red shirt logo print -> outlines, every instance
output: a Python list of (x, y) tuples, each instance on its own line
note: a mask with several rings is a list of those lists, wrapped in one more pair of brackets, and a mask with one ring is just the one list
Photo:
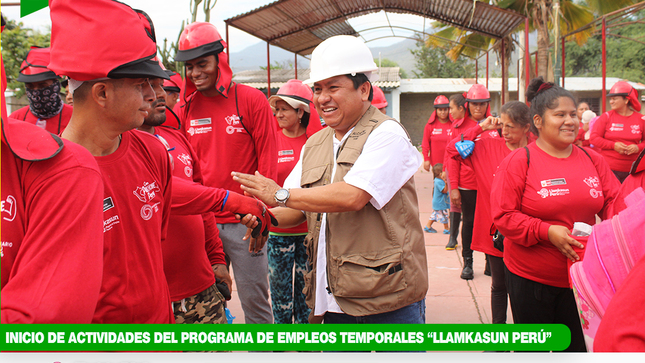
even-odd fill
[(160, 191), (160, 189), (155, 182), (150, 183), (144, 182), (143, 186), (137, 188), (133, 193), (141, 202), (146, 203), (141, 209), (140, 214), (143, 220), (150, 220), (154, 214), (158, 209), (159, 202), (152, 204), (146, 204), (153, 200)]
[(239, 125), (241, 125), (239, 116), (234, 114), (230, 116), (226, 116), (225, 119), (228, 125), (226, 128), (226, 133), (230, 135), (236, 132), (243, 132), (244, 128), (243, 127), (239, 127)]

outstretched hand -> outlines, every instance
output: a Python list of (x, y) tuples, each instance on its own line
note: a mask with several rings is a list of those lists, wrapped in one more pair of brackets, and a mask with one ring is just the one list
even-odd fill
[(280, 187), (276, 182), (271, 179), (265, 177), (256, 171), (254, 175), (235, 172), (231, 173), (233, 180), (240, 183), (243, 191), (259, 199), (267, 205), (272, 207), (279, 206), (275, 200), (275, 194)]

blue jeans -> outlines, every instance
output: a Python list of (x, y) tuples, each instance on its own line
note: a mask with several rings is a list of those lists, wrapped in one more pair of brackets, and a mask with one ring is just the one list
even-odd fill
[(425, 312), (426, 308), (424, 299), (394, 311), (366, 316), (352, 316), (347, 314), (326, 312), (324, 316), (324, 323), (327, 324), (425, 324)]

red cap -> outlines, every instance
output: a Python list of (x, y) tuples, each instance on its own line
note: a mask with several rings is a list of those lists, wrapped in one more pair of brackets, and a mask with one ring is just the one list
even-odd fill
[(275, 108), (276, 101), (281, 99), (286, 102), (295, 109), (300, 108), (309, 113), (310, 109), (309, 105), (313, 97), (313, 92), (310, 87), (304, 84), (301, 80), (291, 79), (279, 89), (276, 95), (272, 96), (268, 100), (271, 106)]
[(17, 80), (24, 83), (39, 82), (51, 79), (58, 79), (57, 75), (47, 67), (50, 62), (50, 48), (44, 48), (32, 46), (26, 57), (26, 59), (22, 62), (20, 72)]
[(374, 106), (379, 109), (387, 107), (388, 105), (387, 101), (385, 97), (384, 93), (378, 86), (372, 85), (373, 91), (373, 99), (371, 103)]
[(183, 83), (183, 81), (180, 74), (169, 70), (166, 70), (166, 72), (170, 78), (170, 79), (164, 81), (163, 88), (165, 91), (170, 92), (174, 92), (178, 93), (181, 91), (181, 87)]
[(204, 56), (209, 55), (216, 55), (223, 51), (226, 46), (226, 44), (218, 31), (214, 25), (210, 23), (200, 22), (195, 22), (185, 27), (180, 36), (177, 53), (175, 57), (175, 61), (184, 62)]
[(641, 110), (641, 105), (639, 101), (638, 91), (632, 87), (628, 82), (624, 81), (619, 81), (614, 84), (607, 96), (609, 97), (616, 96), (623, 96), (627, 98), (629, 103), (637, 112)]
[(482, 102), (489, 102), (491, 99), (490, 93), (484, 85), (480, 84), (474, 84), (469, 90), (466, 96), (466, 102), (473, 102), (477, 103)]
[[(183, 62), (209, 55), (214, 55), (218, 61), (218, 73), (215, 88), (222, 96), (227, 97), (232, 80), (232, 71), (229, 66), (226, 53), (222, 51), (228, 46), (212, 23), (196, 22), (186, 26), (181, 35), (175, 60)], [(196, 92), (196, 88), (191, 80), (187, 78), (184, 80), (183, 95), (182, 100), (186, 103), (190, 95)]]
[(113, 0), (78, 1), (74, 0), (50, 0), (50, 14), (52, 22), (51, 41), (51, 61), (48, 67), (58, 75), (65, 75), (77, 81), (87, 81), (100, 78), (142, 78), (146, 77), (169, 78), (154, 59), (157, 52), (154, 26), (150, 18), (145, 12), (133, 9), (127, 5)]
[(440, 95), (436, 97), (434, 101), (434, 108), (449, 108), (449, 100), (446, 96), (442, 95)]

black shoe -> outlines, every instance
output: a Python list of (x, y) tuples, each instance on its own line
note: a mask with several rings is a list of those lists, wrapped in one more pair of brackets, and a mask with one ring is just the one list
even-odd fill
[(471, 280), (474, 278), (474, 274), (472, 266), (473, 266), (473, 259), (471, 258), (466, 258), (464, 261), (464, 265), (460, 278), (466, 280)]
[(491, 276), (490, 266), (488, 258), (486, 258), (486, 262), (485, 266), (484, 275), (489, 276)]
[(456, 238), (452, 238), (452, 236), (451, 236), (448, 243), (445, 247), (446, 250), (455, 250), (456, 247), (458, 243), (457, 242)]

